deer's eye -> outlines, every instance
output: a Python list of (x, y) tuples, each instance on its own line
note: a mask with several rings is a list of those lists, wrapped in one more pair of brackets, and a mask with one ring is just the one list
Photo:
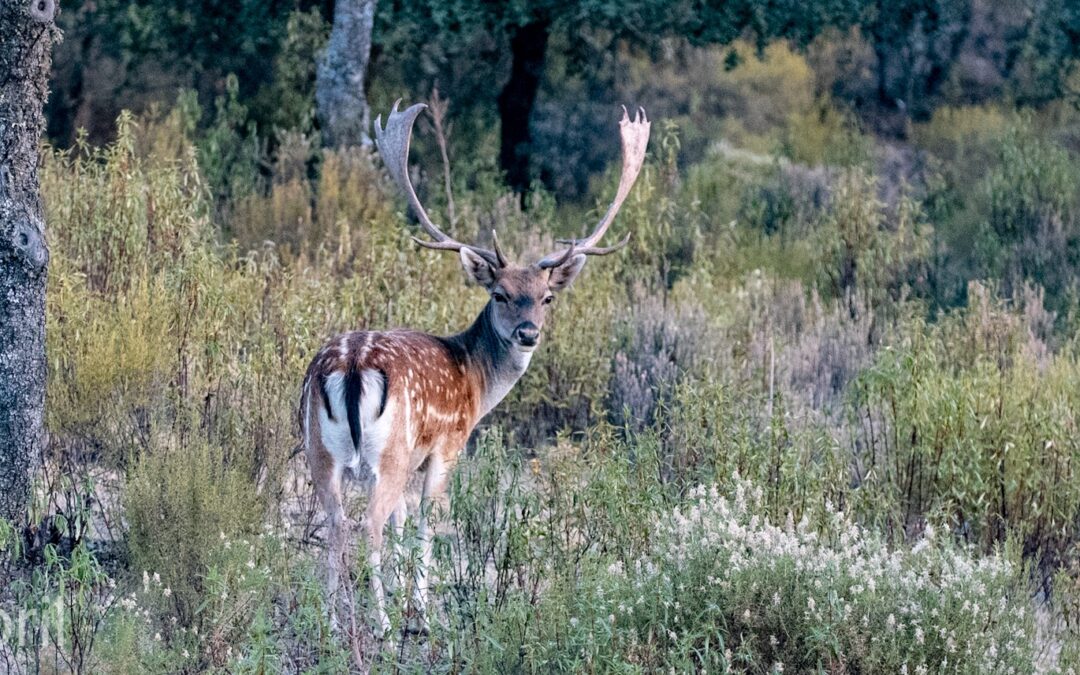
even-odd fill
[(543, 298), (542, 302), (544, 305), (548, 305), (552, 303), (556, 296), (552, 295), (548, 295)]
[(493, 292), (492, 295), (493, 299), (498, 303), (505, 303), (509, 301), (506, 295), (500, 292)]

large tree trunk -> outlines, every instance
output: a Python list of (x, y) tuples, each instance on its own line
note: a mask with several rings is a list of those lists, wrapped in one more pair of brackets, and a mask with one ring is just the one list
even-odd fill
[(529, 158), (531, 151), (530, 119), (543, 73), (544, 64), (550, 28), (549, 21), (539, 20), (520, 27), (511, 38), (512, 62), (510, 78), (497, 98), (501, 127), (500, 166), (505, 173), (508, 184), (517, 192), (524, 192), (529, 188), (530, 176)]
[(370, 114), (365, 92), (365, 79), (370, 56), (372, 32), (377, 0), (337, 0), (334, 9), (333, 23), (329, 41), (317, 67), (316, 80), (316, 104), (325, 147), (336, 147), (371, 143), (369, 134)]
[(42, 109), (47, 96), (52, 44), (60, 37), (53, 21), (56, 10), (54, 0), (5, 0), (0, 6), (0, 517), (17, 522), (24, 519), (32, 478), (39, 464), (44, 444), (43, 413), (46, 377), (45, 346), (45, 292), (48, 255), (44, 234), (44, 217), (38, 179), (39, 145), (44, 123)]

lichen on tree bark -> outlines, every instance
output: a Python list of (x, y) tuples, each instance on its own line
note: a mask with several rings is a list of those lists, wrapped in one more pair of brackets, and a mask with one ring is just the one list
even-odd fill
[(376, 0), (338, 0), (335, 4), (333, 24), (329, 40), (323, 55), (318, 64), (316, 76), (316, 104), (324, 145), (330, 148), (371, 143), (369, 134), (370, 114), (365, 91), (365, 82), (370, 53), (376, 4)]
[(54, 22), (56, 10), (55, 0), (6, 0), (0, 4), (0, 136), (0, 518), (22, 522), (34, 473), (39, 464), (45, 441), (43, 419), (46, 378), (45, 343), (45, 290), (49, 254), (45, 239), (43, 206), (39, 191), (38, 171), (40, 139), (44, 124), (42, 109), (47, 96), (52, 46), (61, 36)]

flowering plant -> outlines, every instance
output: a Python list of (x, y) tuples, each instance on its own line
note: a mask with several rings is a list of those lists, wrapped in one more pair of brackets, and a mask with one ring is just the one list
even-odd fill
[(1022, 569), (1005, 556), (974, 557), (927, 526), (924, 537), (912, 548), (892, 548), (829, 504), (822, 523), (813, 526), (806, 520), (775, 525), (766, 517), (760, 488), (738, 478), (732, 498), (721, 495), (716, 487), (694, 489), (687, 504), (655, 520), (652, 546), (639, 560), (613, 562), (602, 574), (590, 607), (580, 607), (593, 619), (570, 618), (570, 627), (585, 662), (626, 659), (649, 668), (666, 667), (760, 672), (809, 671), (924, 673), (929, 672), (1028, 673), (1034, 660), (1034, 622), (1027, 595), (1015, 592)]

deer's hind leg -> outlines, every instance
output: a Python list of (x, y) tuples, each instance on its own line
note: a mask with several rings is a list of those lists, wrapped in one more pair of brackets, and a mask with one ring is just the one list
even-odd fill
[(393, 513), (401, 516), (395, 519), (395, 529), (403, 527), (405, 514), (404, 503), (404, 494), (409, 473), (407, 462), (409, 453), (404, 441), (404, 435), (399, 432), (391, 434), (381, 452), (364, 519), (364, 528), (367, 536), (368, 558), (372, 573), (371, 582), (379, 623), (385, 634), (391, 628), (387, 613), (382, 558), (385, 524)]
[(327, 451), (317, 435), (306, 435), (306, 453), (315, 491), (319, 501), (327, 516), (328, 533), (327, 540), (326, 581), (331, 629), (336, 632), (339, 628), (337, 611), (340, 582), (343, 571), (348, 579), (348, 569), (346, 551), (347, 523), (343, 505), (342, 479), (344, 467)]
[[(332, 393), (340, 391), (340, 377), (328, 376), (326, 387), (315, 386), (316, 380), (309, 374), (304, 385), (302, 425), (303, 442), (315, 492), (326, 514), (328, 527), (326, 577), (330, 626), (335, 633), (339, 632), (339, 605), (346, 600), (352, 618), (352, 589), (350, 584), (347, 539), (350, 529), (343, 502), (344, 472), (353, 451), (340, 403)], [(341, 578), (344, 573), (347, 588), (341, 589)], [(337, 407), (337, 414), (331, 415), (328, 407)], [(324, 397), (327, 390), (331, 392), (328, 400)]]

